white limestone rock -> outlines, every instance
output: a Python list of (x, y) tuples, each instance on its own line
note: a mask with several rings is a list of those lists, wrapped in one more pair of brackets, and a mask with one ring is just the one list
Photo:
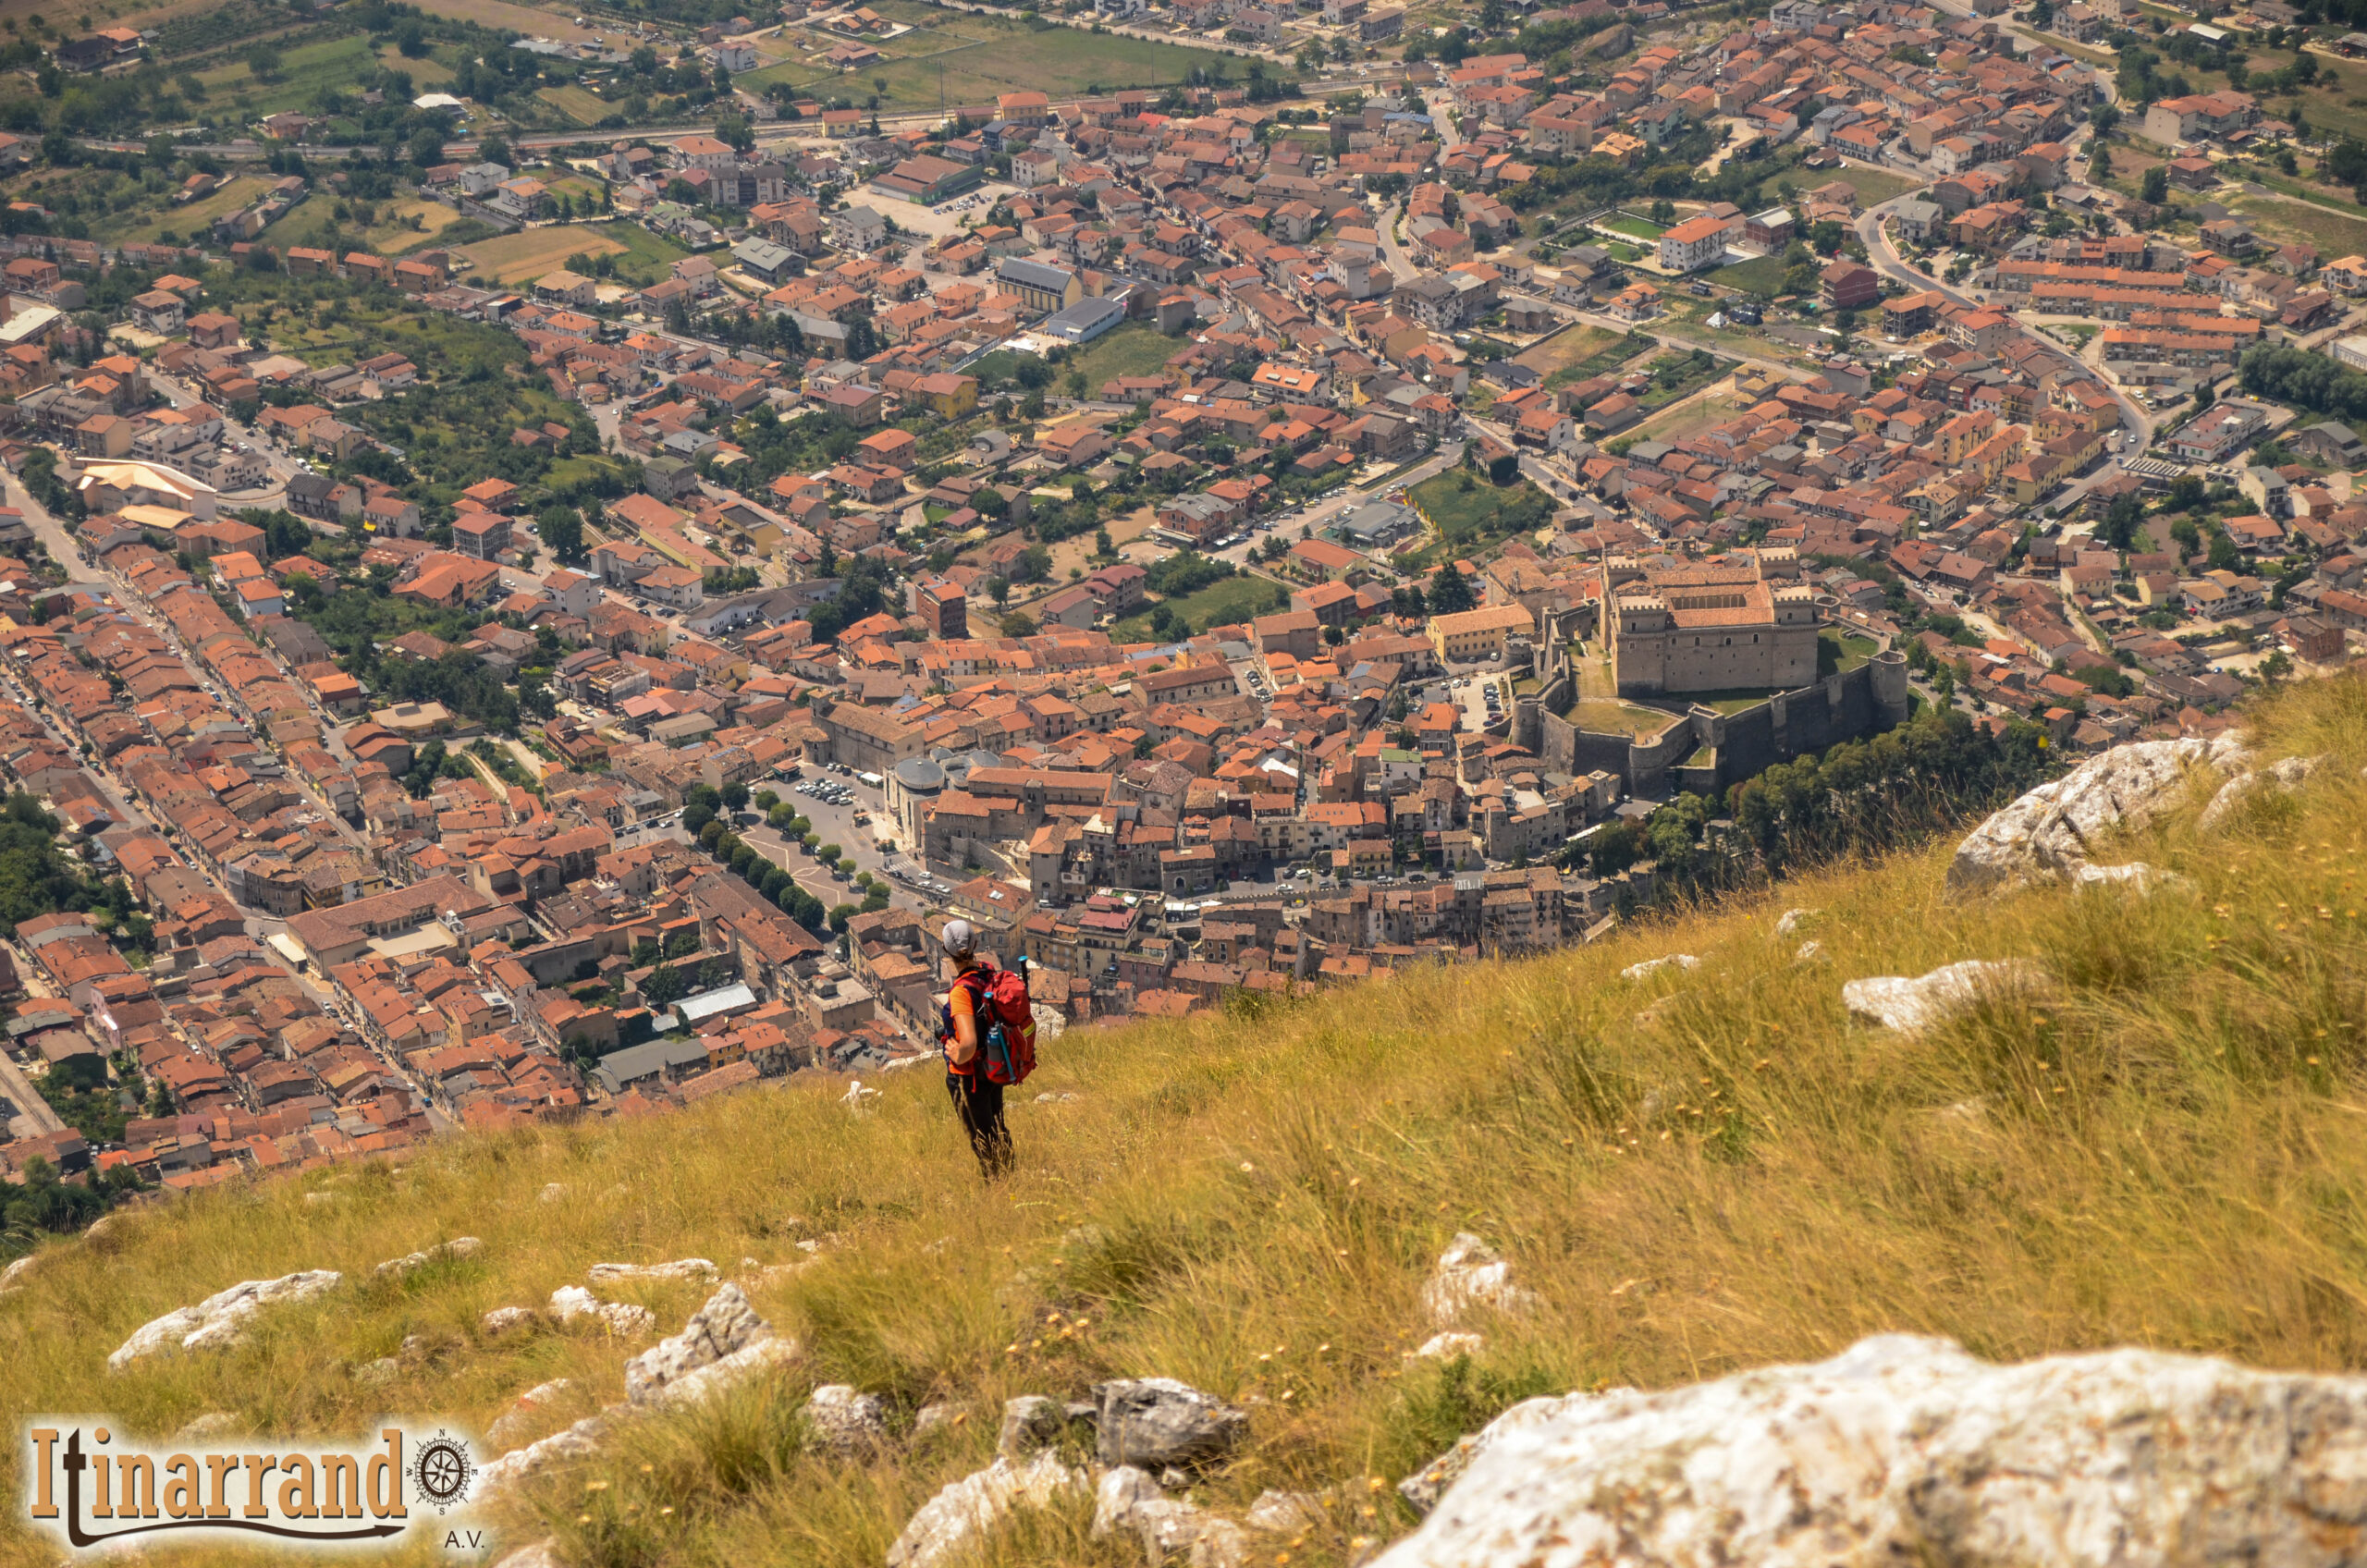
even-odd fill
[(1084, 1471), (1061, 1464), (1056, 1455), (1047, 1451), (1024, 1463), (1000, 1455), (988, 1467), (946, 1486), (917, 1510), (885, 1556), (888, 1568), (936, 1568), (960, 1560), (1018, 1507), (1045, 1508), (1068, 1494), (1083, 1494), (1089, 1484)]
[(533, 1307), (511, 1305), (489, 1310), (481, 1317), (479, 1324), (480, 1332), (489, 1339), (497, 1339), (529, 1330), (541, 1323), (543, 1316)]
[(663, 1388), (651, 1403), (660, 1409), (688, 1409), (768, 1372), (791, 1366), (801, 1357), (801, 1347), (795, 1338), (777, 1335), (756, 1341), (718, 1361), (688, 1373)]
[(1823, 943), (1815, 939), (1810, 939), (1802, 943), (1794, 955), (1794, 964), (1805, 966), (1827, 961)]
[(649, 1403), (661, 1389), (691, 1372), (718, 1361), (774, 1333), (770, 1324), (758, 1315), (739, 1285), (727, 1282), (689, 1319), (681, 1332), (664, 1340), (627, 1363), (624, 1375), (628, 1401), (634, 1404)]
[(1244, 1521), (1250, 1528), (1283, 1535), (1321, 1527), (1328, 1520), (1322, 1499), (1316, 1494), (1305, 1492), (1288, 1492), (1269, 1488), (1257, 1497), (1245, 1514)]
[(1444, 1331), (1433, 1336), (1416, 1350), (1405, 1353), (1404, 1359), (1451, 1359), (1457, 1356), (1477, 1355), (1484, 1347), (1484, 1337), (1477, 1334), (1456, 1331)]
[(140, 1358), (170, 1351), (219, 1348), (238, 1342), (251, 1327), (252, 1320), (264, 1306), (313, 1299), (337, 1287), (344, 1277), (337, 1270), (304, 1270), (274, 1279), (242, 1281), (193, 1305), (167, 1314), (144, 1325), (108, 1356), (108, 1370), (117, 1374)]
[(487, 1463), (478, 1474), (479, 1498), (489, 1500), (512, 1485), (553, 1464), (569, 1460), (591, 1457), (597, 1452), (613, 1418), (605, 1412), (585, 1417), (564, 1429)]
[(549, 1315), (561, 1325), (589, 1317), (613, 1336), (629, 1337), (655, 1330), (656, 1314), (646, 1307), (626, 1304), (601, 1303), (582, 1286), (567, 1286), (555, 1291), (549, 1302)]
[(805, 1408), (805, 1417), (816, 1440), (829, 1451), (843, 1455), (855, 1455), (881, 1443), (887, 1438), (886, 1405), (879, 1396), (860, 1391), (849, 1385), (834, 1384), (814, 1388)]
[(472, 1256), (483, 1247), (482, 1240), (473, 1236), (462, 1236), (377, 1265), (374, 1271), (374, 1279), (400, 1279), (438, 1261)]
[(2213, 831), (2221, 827), (2249, 801), (2263, 793), (2293, 793), (2330, 760), (2324, 756), (2286, 758), (2264, 768), (2237, 773), (2221, 787), (2197, 821), (2201, 831)]
[(1803, 925), (1822, 912), (1815, 908), (1797, 907), (1785, 911), (1778, 919), (1774, 927), (1774, 935), (1779, 939), (1787, 939), (1797, 933)]
[(2069, 875), (2091, 860), (2094, 845), (2115, 827), (2140, 827), (2179, 802), (2191, 770), (2207, 768), (2228, 774), (2240, 768), (2249, 754), (2240, 737), (2231, 732), (2208, 741), (2197, 738), (2124, 744), (2087, 760), (2063, 778), (2041, 785), (1992, 815), (1959, 844), (1948, 874), (1948, 888), (1960, 892), (2004, 888)]
[(1057, 1443), (1068, 1422), (1063, 1404), (1041, 1395), (1023, 1395), (1005, 1401), (998, 1442), (998, 1452), (1020, 1459)]
[(1194, 1568), (1242, 1568), (1248, 1561), (1252, 1543), (1241, 1525), (1184, 1501), (1169, 1499), (1149, 1474), (1132, 1465), (1121, 1465), (1105, 1472), (1097, 1489), (1092, 1536), (1100, 1540), (1121, 1533), (1136, 1535), (1152, 1564), (1161, 1564), (1172, 1554), (1184, 1554)]
[(545, 1204), (554, 1204), (563, 1201), (568, 1194), (569, 1190), (566, 1184), (558, 1182), (552, 1182), (545, 1185), (538, 1194), (538, 1202)]
[(871, 1112), (882, 1094), (878, 1089), (867, 1086), (860, 1080), (853, 1080), (840, 1103), (852, 1114), (865, 1114)]
[(1989, 998), (2040, 986), (2048, 978), (2042, 967), (2028, 959), (1995, 961), (1967, 961), (1944, 966), (1919, 977), (1871, 977), (1846, 982), (1842, 995), (1846, 1009), (1895, 1030), (1910, 1033), (1932, 1026)]
[(1643, 982), (1664, 969), (1689, 971), (1699, 968), (1700, 961), (1694, 955), (1678, 953), (1638, 962), (1621, 970), (1622, 977), (1631, 982)]
[(542, 1418), (545, 1409), (573, 1387), (572, 1379), (561, 1378), (547, 1381), (521, 1393), (506, 1411), (489, 1425), (484, 1435), (487, 1442), (505, 1451)]
[(1547, 1568), (1736, 1564), (1777, 1568), (1906, 1562), (1967, 1568), (2046, 1563), (2168, 1568), (2229, 1563), (2332, 1568), (2367, 1556), (2367, 1378), (2260, 1373), (2215, 1360), (2125, 1349), (1994, 1366), (1940, 1339), (1882, 1335), (1820, 1365), (1772, 1367), (1652, 1394), (1629, 1390), (1527, 1401), (1459, 1446), (1464, 1466), (1421, 1526), (1377, 1560), (1385, 1568), (1514, 1563)]
[(691, 1257), (660, 1264), (597, 1263), (587, 1269), (587, 1280), (592, 1285), (600, 1286), (639, 1281), (658, 1281), (686, 1280), (705, 1280), (717, 1278), (717, 1266), (707, 1258)]
[(503, 1556), (494, 1563), (493, 1568), (569, 1568), (569, 1564), (558, 1552), (556, 1537), (546, 1537), (518, 1548)]
[(7, 1293), (21, 1289), (36, 1267), (41, 1255), (36, 1253), (18, 1258), (0, 1270), (0, 1293)]
[(206, 1412), (191, 1419), (175, 1433), (171, 1440), (177, 1448), (190, 1449), (218, 1442), (223, 1439), (243, 1435), (246, 1429), (239, 1418), (228, 1412)]
[(1523, 1312), (1533, 1303), (1533, 1294), (1512, 1281), (1511, 1266), (1479, 1237), (1465, 1232), (1457, 1234), (1441, 1256), (1432, 1277), (1423, 1287), (1421, 1302), (1433, 1325), (1441, 1329), (1455, 1327), (1464, 1313), (1480, 1308), (1512, 1316)]

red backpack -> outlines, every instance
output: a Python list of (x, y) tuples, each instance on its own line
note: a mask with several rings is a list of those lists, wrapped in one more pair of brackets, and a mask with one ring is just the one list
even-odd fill
[(1023, 962), (1022, 967), (970, 971), (955, 982), (971, 986), (974, 998), (974, 1016), (981, 1029), (976, 1066), (989, 1083), (1016, 1086), (1035, 1070), (1036, 1031)]

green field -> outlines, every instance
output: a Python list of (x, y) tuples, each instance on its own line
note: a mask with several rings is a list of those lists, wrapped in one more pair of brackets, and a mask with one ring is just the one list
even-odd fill
[(1436, 531), (1436, 535), (1413, 552), (1395, 557), (1399, 565), (1428, 565), (1436, 560), (1479, 557), (1509, 537), (1539, 528), (1551, 520), (1554, 508), (1551, 497), (1524, 477), (1500, 489), (1484, 475), (1460, 469), (1442, 473), (1408, 489), (1408, 499)]
[(1665, 227), (1625, 214), (1619, 214), (1611, 218), (1598, 221), (1594, 227), (1600, 230), (1607, 230), (1648, 241), (1656, 241), (1666, 230)]
[[(1870, 207), (1926, 185), (1929, 181), (1894, 173), (1850, 165), (1832, 174), (1832, 179), (1849, 185), (1856, 192), (1861, 207)], [(1801, 176), (1821, 176), (1825, 171), (1797, 171)], [(1829, 183), (1820, 178), (1816, 183)]]
[(1783, 280), (1786, 269), (1780, 256), (1759, 257), (1721, 268), (1707, 276), (1709, 282), (1772, 299), (1783, 290)]
[(1116, 376), (1145, 376), (1158, 374), (1183, 344), (1147, 325), (1132, 324), (1118, 327), (1070, 357), (1066, 369), (1083, 374), (1089, 397), (1097, 396), (1102, 384)]
[(610, 115), (618, 112), (617, 108), (587, 89), (578, 85), (570, 85), (542, 89), (535, 94), (536, 98), (581, 125), (593, 125)]
[(108, 244), (154, 242), (166, 228), (185, 239), (207, 234), (215, 219), (251, 203), (269, 190), (270, 180), (259, 178), (235, 178), (211, 195), (182, 207), (160, 206), (144, 202), (123, 212), (92, 223), (92, 238)]
[[(1249, 575), (1235, 575), (1171, 602), (1171, 607), (1196, 634), (1215, 626), (1240, 623), (1276, 610), (1279, 584), (1269, 580)], [(1112, 640), (1120, 643), (1154, 641), (1147, 610), (1117, 622), (1111, 630)]]
[(303, 44), (283, 51), (279, 67), (269, 80), (256, 78), (244, 57), (198, 73), (208, 92), (209, 107), (226, 97), (244, 113), (255, 119), (285, 111), (306, 110), (325, 89), (353, 89), (365, 73), (375, 70), (381, 62), (366, 36), (358, 34)]
[(988, 103), (1000, 92), (1032, 87), (1055, 95), (1184, 82), (1195, 69), (1222, 65), (1236, 75), (1242, 61), (1209, 50), (1051, 25), (1036, 30), (1016, 19), (945, 11), (915, 5), (881, 4), (873, 8), (896, 20), (916, 24), (920, 31), (877, 45), (887, 58), (847, 74), (801, 61), (787, 62), (742, 76), (739, 81), (755, 92), (775, 81), (788, 81), (824, 100), (840, 96), (860, 104), (877, 92), (888, 104), (912, 106)]

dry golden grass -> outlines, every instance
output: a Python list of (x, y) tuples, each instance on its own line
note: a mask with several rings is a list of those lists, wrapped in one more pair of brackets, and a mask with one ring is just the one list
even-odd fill
[[(2257, 716), (2267, 754), (2335, 753), (2303, 798), (2267, 800), (2223, 833), (2198, 835), (2189, 812), (2131, 847), (2189, 882), (2148, 898), (2047, 889), (1976, 902), (1943, 890), (1946, 847), (1802, 879), (1764, 900), (1683, 915), (1549, 959), (1418, 974), (1292, 1010), (1070, 1035), (1031, 1085), (1081, 1098), (1017, 1108), (1018, 1174), (983, 1188), (932, 1077), (891, 1077), (876, 1115), (852, 1117), (828, 1089), (745, 1094), (681, 1116), (440, 1144), (405, 1162), (217, 1193), (141, 1214), (104, 1244), (63, 1243), (0, 1313), (6, 1413), (110, 1411), (141, 1432), (225, 1409), (264, 1429), (359, 1429), (380, 1409), (482, 1423), (521, 1390), (559, 1375), (580, 1385), (552, 1427), (619, 1397), (623, 1347), (573, 1333), (482, 1344), (474, 1323), (491, 1306), (539, 1302), (599, 1259), (794, 1260), (797, 1241), (835, 1238), (816, 1265), (755, 1299), (809, 1350), (796, 1375), (693, 1416), (639, 1426), (592, 1465), (547, 1476), (501, 1518), (511, 1537), (555, 1528), (573, 1563), (876, 1563), (914, 1505), (988, 1456), (1000, 1401), (1021, 1391), (1074, 1397), (1106, 1375), (1168, 1374), (1257, 1405), (1253, 1444), (1201, 1496), (1237, 1505), (1269, 1485), (1355, 1488), (1341, 1532), (1309, 1540), (1294, 1562), (1339, 1562), (1348, 1532), (1405, 1529), (1388, 1483), (1515, 1397), (1595, 1384), (1667, 1385), (1761, 1363), (1821, 1356), (1878, 1329), (1944, 1333), (2001, 1359), (2129, 1341), (2283, 1367), (2352, 1368), (2367, 1358), (2367, 1111), (2360, 1001), (2367, 975), (2367, 682), (2345, 678), (2286, 694)], [(328, 1265), (362, 1278), (378, 1260), (462, 1232), (485, 1239), (479, 1257), (270, 1316), (251, 1346), (104, 1376), (104, 1354), (141, 1322), (238, 1280)], [(1494, 1240), (1541, 1300), (1527, 1320), (1493, 1323), (1476, 1365), (1406, 1366), (1403, 1352), (1429, 1335), (1416, 1297), (1440, 1247), (1466, 1228)], [(1912, 1040), (1846, 1018), (1840, 983), (1972, 957), (2039, 959), (2056, 982)], [(870, 1464), (805, 1458), (797, 1445), (797, 1399), (823, 1380), (883, 1393), (902, 1424), (926, 1401), (961, 1401), (970, 1419)], [(1022, 1523), (984, 1560), (1009, 1564), (1134, 1562), (1133, 1548), (1088, 1542), (1080, 1508)], [(433, 1352), (391, 1390), (361, 1388), (347, 1372), (412, 1334)], [(1620, 967), (1673, 950), (1699, 954), (1700, 969), (1635, 986)], [(640, 1294), (671, 1332), (705, 1292), (671, 1285)], [(1800, 936), (1772, 935), (1785, 906), (1821, 910)], [(1795, 962), (1803, 936), (1821, 941), (1829, 962)], [(21, 1539), (0, 1561), (47, 1561)]]

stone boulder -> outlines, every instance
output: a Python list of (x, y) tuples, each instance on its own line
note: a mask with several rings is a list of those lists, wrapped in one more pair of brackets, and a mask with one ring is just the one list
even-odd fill
[(220, 1348), (238, 1342), (249, 1330), (256, 1315), (266, 1305), (312, 1300), (339, 1286), (344, 1276), (336, 1270), (299, 1271), (272, 1280), (248, 1280), (143, 1325), (108, 1357), (108, 1371), (119, 1374), (135, 1360), (173, 1350)]
[(1774, 925), (1774, 935), (1779, 939), (1788, 938), (1797, 933), (1804, 925), (1822, 912), (1815, 908), (1795, 907), (1784, 911)]
[(2329, 1568), (2367, 1560), (2367, 1378), (2254, 1372), (2223, 1361), (2130, 1350), (2061, 1356), (2012, 1366), (1985, 1365), (1945, 1340), (1882, 1335), (1818, 1365), (1772, 1367), (1651, 1394), (1628, 1390), (1529, 1401), (1502, 1415), (1468, 1444), (1463, 1466), (1421, 1527), (1377, 1560), (1379, 1568), (1445, 1568), (1484, 1563), (1642, 1565), (1732, 1563), (1773, 1568), (1910, 1562), (1950, 1568), (2048, 1563), (2181, 1568), (2230, 1562)]
[(18, 1258), (0, 1270), (0, 1293), (7, 1293), (21, 1289), (37, 1266), (42, 1255), (35, 1253)]
[(374, 1279), (400, 1279), (439, 1261), (472, 1256), (484, 1245), (480, 1239), (472, 1236), (462, 1236), (377, 1265), (372, 1273)]
[(2221, 787), (2198, 819), (2198, 829), (2208, 832), (2217, 830), (2250, 801), (2264, 793), (2294, 793), (2330, 759), (2323, 756), (2287, 758), (2263, 768), (2238, 773)]
[(840, 1455), (856, 1455), (881, 1443), (887, 1438), (886, 1405), (879, 1396), (857, 1390), (850, 1385), (835, 1384), (816, 1387), (809, 1397), (804, 1415), (814, 1438), (820, 1446)]
[(559, 1431), (489, 1462), (478, 1473), (479, 1498), (490, 1499), (514, 1484), (557, 1463), (590, 1457), (597, 1452), (613, 1419), (607, 1411), (584, 1418)]
[(1417, 1348), (1404, 1354), (1406, 1360), (1429, 1359), (1448, 1360), (1459, 1356), (1476, 1355), (1484, 1348), (1485, 1339), (1478, 1334), (1449, 1330), (1436, 1334)]
[(1171, 1555), (1184, 1554), (1193, 1568), (1244, 1568), (1251, 1555), (1250, 1538), (1239, 1525), (1186, 1501), (1168, 1499), (1156, 1480), (1137, 1466), (1121, 1465), (1105, 1472), (1097, 1488), (1092, 1535), (1097, 1540), (1128, 1533), (1137, 1537), (1151, 1563), (1162, 1563)]
[(887, 1568), (934, 1568), (964, 1559), (1018, 1507), (1046, 1508), (1065, 1495), (1083, 1495), (1089, 1485), (1083, 1471), (1062, 1464), (1054, 1454), (1045, 1452), (1024, 1463), (1000, 1455), (989, 1467), (947, 1485), (917, 1510), (886, 1554)]
[(696, 1406), (722, 1392), (767, 1374), (794, 1365), (801, 1357), (801, 1347), (794, 1338), (776, 1335), (759, 1339), (719, 1360), (682, 1375), (657, 1392), (650, 1403), (658, 1409), (680, 1409)]
[(531, 1329), (543, 1321), (542, 1314), (531, 1307), (512, 1305), (487, 1310), (479, 1320), (480, 1332), (489, 1339), (498, 1339)]
[(593, 1265), (586, 1272), (589, 1284), (600, 1286), (639, 1281), (708, 1280), (717, 1277), (718, 1271), (712, 1260), (692, 1257), (661, 1264), (601, 1263)]
[(1638, 962), (1623, 969), (1621, 973), (1623, 978), (1631, 982), (1643, 982), (1663, 970), (1689, 971), (1699, 968), (1700, 961), (1695, 955), (1677, 953)]
[(2031, 960), (1966, 961), (1940, 968), (1919, 977), (1875, 977), (1850, 981), (1843, 986), (1843, 1000), (1850, 1012), (1866, 1016), (1889, 1028), (1910, 1033), (1936, 1024), (1979, 1004), (1983, 999), (2030, 988), (2045, 982), (2046, 972)]
[(1443, 1329), (1455, 1326), (1465, 1312), (1476, 1309), (1489, 1309), (1508, 1315), (1525, 1311), (1533, 1300), (1531, 1293), (1512, 1281), (1510, 1265), (1480, 1238), (1466, 1232), (1457, 1234), (1441, 1256), (1434, 1274), (1423, 1288), (1421, 1302), (1434, 1327)]
[(2070, 875), (2091, 860), (2096, 844), (2113, 829), (2140, 827), (2180, 802), (2190, 772), (2205, 768), (2229, 774), (2240, 768), (2248, 755), (2241, 738), (2231, 732), (2209, 741), (2196, 738), (2124, 744), (2087, 760), (2063, 778), (2042, 784), (1993, 815), (1959, 844), (1946, 878), (1949, 888), (1958, 891), (1989, 891)]
[(693, 1371), (720, 1360), (773, 1333), (771, 1326), (758, 1315), (739, 1285), (727, 1282), (691, 1317), (679, 1334), (664, 1340), (627, 1363), (624, 1373), (628, 1402), (636, 1404), (649, 1403), (662, 1388)]
[(587, 1317), (614, 1336), (632, 1336), (652, 1331), (656, 1325), (656, 1315), (646, 1307), (627, 1304), (601, 1303), (582, 1286), (566, 1286), (554, 1292), (549, 1304), (549, 1316), (563, 1325)]
[(571, 1379), (560, 1378), (545, 1382), (519, 1395), (512, 1404), (490, 1424), (484, 1433), (487, 1442), (505, 1452), (540, 1419), (546, 1407), (574, 1387)]
[(1245, 1434), (1248, 1420), (1245, 1412), (1173, 1378), (1117, 1379), (1093, 1386), (1101, 1464), (1157, 1469), (1171, 1465), (1188, 1466), (1220, 1458)]
[(1019, 1396), (1005, 1402), (997, 1452), (1014, 1458), (1023, 1458), (1057, 1442), (1068, 1423), (1064, 1405), (1042, 1395)]

